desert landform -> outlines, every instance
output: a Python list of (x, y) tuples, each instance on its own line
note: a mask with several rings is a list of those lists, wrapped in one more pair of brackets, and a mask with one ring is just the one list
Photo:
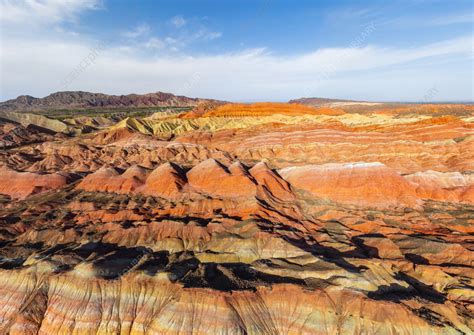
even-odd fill
[(474, 105), (464, 104), (431, 104), (367, 102), (310, 98), (298, 99), (283, 103), (232, 103), (218, 100), (190, 98), (167, 93), (115, 96), (83, 92), (58, 92), (44, 98), (22, 96), (0, 104), (0, 334), (395, 334), (470, 334), (474, 333)]

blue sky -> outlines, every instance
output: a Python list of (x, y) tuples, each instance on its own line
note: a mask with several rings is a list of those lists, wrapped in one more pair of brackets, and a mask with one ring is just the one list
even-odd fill
[(24, 94), (43, 96), (55, 91), (79, 90), (119, 94), (165, 91), (191, 96), (210, 97), (235, 101), (281, 101), (304, 96), (393, 101), (473, 101), (473, 1), (292, 1), (286, 0), (206, 1), (40, 0), (0, 0), (1, 30), (1, 100)]

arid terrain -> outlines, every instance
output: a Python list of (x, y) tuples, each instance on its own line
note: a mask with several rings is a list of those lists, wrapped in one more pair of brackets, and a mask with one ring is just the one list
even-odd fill
[(233, 104), (212, 100), (186, 98), (164, 93), (146, 95), (112, 96), (82, 92), (61, 92), (42, 99), (25, 96), (0, 104), (0, 334), (430, 334), (474, 334), (474, 105), (457, 104), (422, 104), (372, 103), (325, 99), (301, 99), (286, 103)]

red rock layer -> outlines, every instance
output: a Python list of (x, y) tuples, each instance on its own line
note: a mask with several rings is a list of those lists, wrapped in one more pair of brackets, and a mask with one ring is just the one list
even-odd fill
[[(177, 140), (184, 143), (194, 143), (229, 152), (244, 162), (266, 160), (274, 167), (280, 167), (339, 162), (380, 162), (402, 173), (411, 173), (428, 170), (434, 170), (442, 172), (469, 171), (474, 168), (474, 151), (471, 149), (474, 141), (472, 124), (455, 118), (430, 119), (423, 122), (413, 122), (394, 125), (388, 120), (372, 126), (369, 118), (359, 126), (350, 124), (349, 116), (345, 125), (336, 118), (331, 120), (312, 123), (304, 122), (300, 125), (267, 125), (242, 129), (217, 131), (211, 134), (200, 132), (181, 135)], [(357, 116), (350, 117), (357, 121)]]
[[(26, 273), (18, 272), (11, 276), (9, 281), (3, 276), (1, 290), (3, 303), (0, 308), (1, 329), (8, 330), (10, 334), (114, 334), (118, 333), (135, 334), (234, 334), (306, 334), (363, 333), (375, 330), (383, 334), (387, 333), (408, 334), (437, 332), (436, 328), (411, 313), (408, 307), (389, 302), (374, 302), (359, 294), (334, 289), (326, 293), (318, 290), (311, 292), (287, 285), (276, 285), (272, 288), (260, 288), (255, 292), (214, 292), (204, 289), (188, 289), (163, 281), (147, 279), (139, 276), (128, 276), (115, 282), (70, 276), (38, 278)], [(24, 305), (29, 300), (29, 307), (16, 314), (5, 306)], [(32, 316), (35, 309), (43, 313), (42, 323), (38, 323)], [(34, 291), (35, 299), (31, 298)]]
[(200, 192), (212, 195), (229, 197), (252, 196), (256, 194), (256, 185), (251, 179), (245, 167), (239, 162), (234, 163), (227, 168), (213, 159), (209, 159), (193, 167), (187, 174), (190, 187)]
[[(380, 106), (380, 113), (358, 113), (349, 107), (325, 113), (290, 105), (261, 104), (257, 105), (205, 106), (185, 115), (169, 114), (128, 121), (106, 132), (0, 150), (0, 256), (0, 334), (414, 334), (471, 334), (474, 329), (474, 243), (474, 200), (472, 116), (465, 109), (413, 107), (414, 114), (403, 108), (392, 115)], [(82, 178), (76, 182), (68, 176)]]
[(205, 112), (202, 116), (205, 117), (243, 117), (248, 116), (255, 117), (278, 114), (294, 116), (299, 115), (341, 115), (345, 113), (341, 110), (336, 108), (316, 108), (298, 104), (274, 103), (257, 103), (253, 104), (227, 104), (218, 106), (214, 109)]
[[(356, 163), (313, 165), (285, 168), (275, 172), (262, 162), (256, 164), (249, 169), (239, 162), (226, 166), (213, 159), (208, 159), (190, 169), (186, 174), (181, 167), (168, 163), (162, 165), (151, 172), (138, 166), (131, 167), (121, 174), (112, 168), (102, 168), (86, 177), (77, 187), (86, 191), (97, 192), (109, 192), (123, 194), (141, 194), (169, 198), (179, 198), (186, 194), (200, 193), (214, 197), (235, 198), (262, 198), (266, 192), (276, 199), (293, 202), (298, 196), (292, 191), (297, 190), (309, 191), (313, 197), (364, 207), (419, 207), (423, 200), (431, 200), (455, 202), (472, 202), (472, 192), (474, 181), (469, 175), (429, 172), (422, 172), (404, 177), (394, 170), (380, 163)], [(295, 189), (290, 189), (290, 183)]]
[(331, 164), (316, 166), (291, 167), (280, 170), (279, 173), (292, 185), (297, 188), (311, 192), (313, 196), (328, 198), (334, 201), (338, 202), (355, 204), (361, 206), (379, 206), (383, 207), (401, 205), (412, 207), (417, 205), (417, 197), (415, 187), (395, 171), (379, 163), (351, 163), (347, 164)]
[(148, 171), (142, 167), (136, 166), (132, 166), (123, 173), (121, 174), (114, 168), (109, 168), (103, 167), (83, 179), (77, 187), (86, 191), (88, 191), (122, 193), (126, 194), (135, 192), (140, 187), (144, 184)]
[(6, 167), (0, 167), (0, 194), (5, 194), (13, 198), (22, 199), (32, 195), (51, 190), (59, 189), (67, 184), (68, 178), (65, 176), (57, 173), (49, 174), (41, 174), (26, 172), (19, 172), (9, 169)]
[(169, 198), (178, 197), (186, 183), (186, 178), (184, 173), (179, 166), (170, 163), (166, 163), (153, 170), (153, 171), (146, 180), (146, 182), (141, 192), (146, 195), (150, 195)]

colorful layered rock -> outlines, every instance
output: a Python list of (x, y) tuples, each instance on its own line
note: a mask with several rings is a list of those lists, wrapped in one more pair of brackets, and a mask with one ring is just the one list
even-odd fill
[(59, 173), (45, 174), (26, 172), (20, 172), (4, 167), (0, 167), (0, 194), (4, 194), (16, 199), (22, 199), (31, 195), (58, 189), (65, 186), (68, 182), (68, 176)]
[[(14, 138), (9, 135), (13, 126), (1, 126), (3, 148), (0, 152), (0, 334), (417, 334), (471, 334), (474, 330), (474, 244), (474, 163), (472, 106), (450, 105), (321, 104), (314, 107), (291, 104), (235, 104), (207, 103), (191, 111), (158, 113), (147, 117), (127, 118), (107, 129), (85, 135), (48, 134), (24, 140), (31, 128), (20, 127)], [(86, 120), (67, 120), (68, 124), (81, 124)], [(300, 103), (316, 103), (310, 99)]]

